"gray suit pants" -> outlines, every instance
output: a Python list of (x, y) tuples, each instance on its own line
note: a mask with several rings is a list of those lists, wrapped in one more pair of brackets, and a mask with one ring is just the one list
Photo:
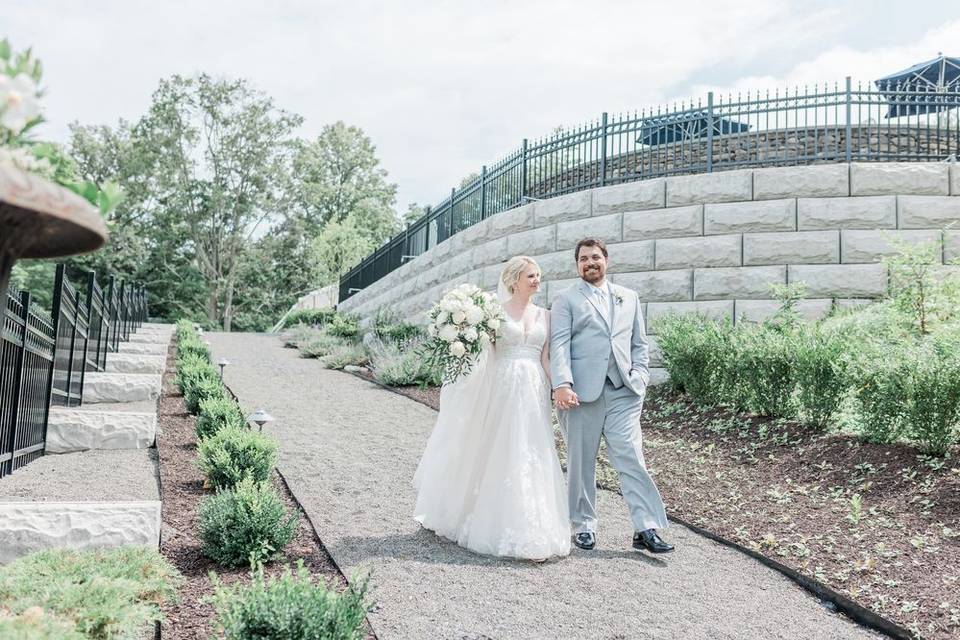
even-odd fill
[(628, 505), (635, 530), (658, 529), (668, 527), (668, 522), (660, 493), (646, 469), (642, 449), (642, 436), (639, 422), (643, 399), (626, 386), (617, 389), (607, 380), (600, 396), (596, 401), (582, 404), (569, 410), (558, 410), (558, 418), (567, 446), (569, 508), (573, 533), (588, 531), (596, 532), (596, 488), (595, 471), (601, 436), (605, 438), (610, 461), (619, 473), (622, 493)]

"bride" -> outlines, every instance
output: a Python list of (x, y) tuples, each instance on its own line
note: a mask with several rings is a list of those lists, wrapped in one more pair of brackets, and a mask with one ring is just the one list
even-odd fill
[(498, 290), (507, 319), (495, 345), (485, 350), (469, 375), (441, 388), (439, 415), (414, 477), (417, 496), (414, 518), (426, 528), (476, 553), (534, 560), (570, 554), (570, 539), (566, 486), (554, 444), (551, 419), (549, 371), (549, 312), (529, 302), (540, 287), (540, 270), (535, 261), (525, 255), (509, 259), (501, 274)]

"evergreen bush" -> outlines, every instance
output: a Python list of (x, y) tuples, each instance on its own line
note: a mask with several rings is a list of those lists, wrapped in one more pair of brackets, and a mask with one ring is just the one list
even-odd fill
[(198, 448), (198, 465), (214, 488), (228, 488), (237, 484), (244, 478), (249, 476), (256, 481), (264, 481), (268, 479), (277, 459), (277, 443), (263, 433), (240, 427), (228, 426), (217, 431), (212, 435), (200, 441)]
[(297, 527), (297, 514), (288, 512), (276, 491), (268, 482), (260, 482), (248, 476), (231, 488), (221, 490), (201, 502), (199, 513), (200, 522), (199, 531), (204, 555), (225, 566), (230, 567), (266, 562), (278, 556), (295, 536)]

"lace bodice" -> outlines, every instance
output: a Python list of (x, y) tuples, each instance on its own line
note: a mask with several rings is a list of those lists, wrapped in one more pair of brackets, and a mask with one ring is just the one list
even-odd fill
[(505, 358), (528, 357), (539, 358), (547, 337), (546, 332), (546, 310), (537, 307), (527, 313), (535, 316), (528, 333), (524, 331), (523, 322), (514, 320), (508, 316), (503, 326), (503, 330), (497, 341), (496, 348), (498, 356)]

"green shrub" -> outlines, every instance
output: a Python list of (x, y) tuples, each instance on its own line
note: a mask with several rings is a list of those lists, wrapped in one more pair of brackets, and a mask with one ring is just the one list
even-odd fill
[(323, 366), (329, 369), (342, 369), (346, 366), (350, 365), (357, 366), (364, 366), (368, 364), (369, 360), (366, 350), (363, 345), (358, 345), (348, 344), (334, 349), (321, 359)]
[(310, 327), (323, 326), (329, 323), (336, 315), (336, 311), (331, 308), (322, 308), (318, 309), (304, 309), (296, 310), (287, 315), (283, 322), (282, 328), (294, 327), (301, 324)]
[(793, 375), (794, 333), (790, 331), (783, 332), (765, 325), (753, 325), (741, 322), (732, 333), (732, 347), (726, 356), (725, 366), (720, 370), (726, 373), (719, 382), (719, 387), (728, 397), (728, 402), (739, 408), (745, 408), (760, 415), (786, 417), (794, 415), (795, 407), (793, 400), (796, 383)]
[(856, 343), (850, 343), (845, 335), (837, 333), (829, 334), (814, 326), (801, 328), (794, 343), (793, 377), (797, 387), (797, 403), (802, 418), (807, 422), (821, 429), (825, 429), (851, 391), (848, 370), (851, 350)]
[(177, 348), (178, 357), (197, 356), (208, 362), (210, 361), (210, 353), (209, 348), (205, 343), (190, 341), (185, 341), (178, 343)]
[(214, 488), (227, 488), (235, 485), (248, 476), (257, 481), (266, 481), (277, 461), (277, 445), (275, 441), (262, 433), (239, 427), (230, 426), (221, 429), (209, 437), (202, 440), (198, 447), (198, 465)]
[(389, 386), (400, 386), (419, 385), (423, 387), (428, 386), (440, 386), (442, 382), (442, 371), (435, 367), (431, 366), (430, 362), (416, 351), (415, 344), (401, 351), (397, 346), (381, 344), (373, 348), (370, 362), (373, 373), (377, 380)]
[(404, 321), (400, 315), (387, 307), (380, 307), (375, 315), (373, 322), (373, 334), (381, 343), (392, 344), (402, 350), (416, 346), (415, 343), (425, 336), (423, 328), (418, 325)]
[(385, 342), (392, 343), (402, 350), (406, 350), (411, 348), (425, 336), (424, 330), (420, 326), (410, 323), (403, 322), (392, 325), (390, 325), (379, 328), (376, 332), (377, 337)]
[(363, 620), (370, 607), (366, 600), (370, 575), (362, 579), (356, 576), (344, 592), (338, 593), (322, 582), (313, 583), (309, 572), (299, 560), (294, 574), (287, 565), (280, 575), (265, 578), (261, 565), (252, 572), (252, 581), (248, 584), (237, 583), (232, 586), (225, 586), (216, 579), (213, 601), (218, 615), (217, 623), (226, 640), (245, 640), (252, 638), (295, 640), (305, 639), (358, 640), (363, 637)]
[(283, 332), (281, 338), (285, 347), (290, 348), (299, 348), (311, 340), (325, 334), (321, 330), (305, 325), (296, 325)]
[(175, 326), (175, 330), (178, 336), (182, 334), (195, 332), (194, 323), (189, 320), (185, 319), (181, 319), (176, 322)]
[(960, 356), (955, 349), (949, 350), (931, 341), (916, 349), (907, 362), (906, 370), (909, 376), (904, 382), (906, 387), (906, 406), (903, 414), (906, 437), (925, 453), (943, 457), (957, 441), (960, 434)]
[(195, 427), (195, 431), (198, 439), (204, 439), (227, 427), (246, 428), (247, 424), (243, 412), (234, 400), (225, 396), (221, 397), (213, 397), (202, 400), (199, 405), (199, 411)]
[(359, 322), (357, 318), (351, 315), (345, 314), (336, 314), (326, 327), (326, 331), (331, 335), (346, 338), (353, 338), (357, 336), (359, 332)]
[(306, 358), (321, 358), (340, 348), (345, 347), (348, 343), (342, 338), (330, 335), (324, 332), (320, 332), (315, 335), (308, 338), (305, 342), (300, 345), (300, 356)]
[(190, 355), (177, 360), (177, 373), (175, 382), (180, 389), (182, 393), (186, 394), (187, 390), (195, 386), (201, 379), (211, 377), (219, 377), (215, 367), (199, 355)]
[[(68, 549), (47, 550), (23, 557), (0, 569), (0, 610), (7, 610), (21, 618), (16, 622), (8, 622), (6, 627), (16, 629), (25, 626), (24, 613), (28, 621), (35, 617), (35, 606), (44, 609), (51, 619), (44, 624), (49, 630), (56, 630), (56, 617), (71, 620), (76, 631), (84, 637), (104, 640), (125, 637), (138, 637), (150, 621), (161, 619), (160, 605), (173, 598), (182, 579), (176, 571), (157, 551), (142, 547), (127, 547), (113, 550), (79, 551)], [(42, 631), (33, 630), (35, 637), (74, 637), (67, 632), (60, 636), (44, 636)], [(8, 637), (32, 637), (16, 635)]]
[(259, 482), (247, 476), (232, 488), (221, 490), (203, 500), (199, 508), (200, 532), (204, 555), (225, 566), (232, 567), (268, 561), (279, 555), (295, 535), (297, 526), (297, 515), (288, 513), (282, 501), (272, 486), (267, 482)]
[(224, 397), (225, 393), (223, 386), (218, 373), (212, 372), (204, 372), (201, 376), (197, 378), (195, 383), (188, 386), (184, 393), (185, 401), (187, 408), (190, 413), (195, 415), (198, 413), (201, 402), (207, 399)]
[(725, 365), (724, 360), (729, 357), (731, 336), (734, 326), (728, 321), (718, 322), (698, 314), (667, 315), (656, 322), (657, 339), (672, 386), (702, 400), (717, 399), (719, 392), (718, 384), (722, 378), (721, 373)]
[(38, 607), (33, 607), (26, 610), (19, 615), (11, 617), (4, 617), (3, 611), (0, 609), (0, 639), (21, 640), (90, 640), (88, 636), (77, 631), (74, 625), (70, 620), (50, 613)]

